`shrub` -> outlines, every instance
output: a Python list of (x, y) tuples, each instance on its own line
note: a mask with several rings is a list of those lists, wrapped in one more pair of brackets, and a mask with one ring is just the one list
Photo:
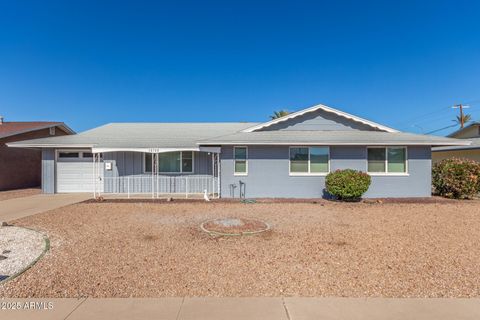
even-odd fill
[(432, 184), (434, 189), (434, 193), (448, 198), (463, 199), (467, 199), (471, 198), (480, 191), (480, 163), (467, 159), (452, 158), (448, 159), (445, 159), (434, 165), (432, 171)]
[(338, 170), (334, 172), (329, 173), (326, 178), (326, 191), (340, 200), (344, 200), (349, 201), (356, 200), (360, 199), (363, 194), (367, 191), (369, 187), (371, 182), (371, 178), (368, 174), (363, 172), (350, 169), (344, 170)]

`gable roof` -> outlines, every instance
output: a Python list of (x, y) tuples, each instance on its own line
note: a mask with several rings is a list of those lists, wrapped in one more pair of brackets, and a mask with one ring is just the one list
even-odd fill
[(326, 106), (322, 104), (319, 104), (296, 112), (294, 112), (289, 114), (285, 116), (266, 122), (242, 130), (242, 132), (252, 132), (271, 126), (275, 124), (301, 116), (307, 113), (312, 112), (319, 110), (324, 110), (322, 111), (333, 113), (341, 117), (358, 122), (383, 131), (388, 132), (400, 132), (397, 130), (365, 119), (342, 111)]
[(455, 132), (449, 134), (448, 137), (454, 137), (458, 134), (461, 133), (466, 130), (474, 126), (480, 126), (480, 122), (473, 122), (463, 128), (460, 129), (455, 131)]
[(70, 134), (76, 133), (71, 129), (63, 122), (4, 122), (0, 124), (0, 138), (3, 138), (33, 131), (54, 127), (60, 127), (66, 132)]

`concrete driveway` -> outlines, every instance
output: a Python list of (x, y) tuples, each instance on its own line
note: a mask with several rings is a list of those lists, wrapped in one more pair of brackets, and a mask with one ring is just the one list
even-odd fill
[(27, 197), (17, 198), (0, 201), (0, 221), (8, 222), (28, 216), (40, 213), (86, 200), (93, 197), (91, 193), (76, 193), (74, 194), (40, 194)]

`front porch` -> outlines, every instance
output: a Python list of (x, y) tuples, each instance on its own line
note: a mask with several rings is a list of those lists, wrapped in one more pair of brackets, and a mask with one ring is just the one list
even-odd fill
[(195, 149), (154, 149), (120, 150), (102, 150), (93, 148), (93, 174), (94, 184), (93, 197), (104, 196), (119, 198), (146, 198), (178, 197), (187, 198), (200, 198), (206, 194), (211, 198), (220, 198), (220, 165), (219, 148), (209, 148), (205, 150)]

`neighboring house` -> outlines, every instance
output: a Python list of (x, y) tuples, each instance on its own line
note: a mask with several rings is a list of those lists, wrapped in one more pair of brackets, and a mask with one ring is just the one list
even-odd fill
[(432, 149), (432, 159), (434, 163), (438, 162), (444, 159), (453, 157), (460, 158), (465, 158), (473, 160), (480, 162), (480, 122), (473, 122), (467, 126), (462, 129), (456, 131), (448, 136), (448, 137), (460, 139), (467, 139), (473, 142), (468, 146), (460, 146), (438, 147)]
[(368, 172), (372, 177), (372, 183), (365, 197), (427, 197), (431, 195), (431, 147), (469, 145), (469, 141), (440, 137), (403, 133), (393, 129), (323, 105), (317, 105), (265, 123), (112, 123), (73, 136), (57, 137), (10, 143), (10, 147), (38, 148), (43, 150), (42, 187), (45, 193), (68, 192), (120, 193), (126, 195), (149, 192), (153, 197), (166, 193), (181, 193), (187, 196), (192, 193), (201, 193), (205, 190), (216, 197), (238, 197), (242, 194), (249, 198), (268, 197), (315, 198), (324, 196), (325, 176), (332, 171), (349, 168)]
[(0, 190), (5, 190), (40, 186), (41, 182), (41, 167), (42, 151), (39, 149), (29, 149), (7, 148), (6, 144), (16, 141), (46, 137), (61, 136), (75, 133), (62, 122), (5, 122), (0, 116)]

